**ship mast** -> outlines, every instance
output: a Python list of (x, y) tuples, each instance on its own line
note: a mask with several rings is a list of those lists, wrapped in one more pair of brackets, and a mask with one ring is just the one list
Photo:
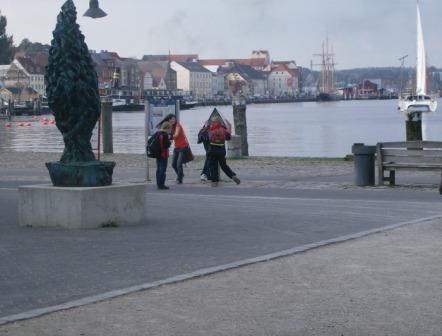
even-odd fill
[(318, 54), (313, 54), (313, 56), (321, 58), (321, 64), (311, 64), (313, 68), (313, 66), (320, 66), (321, 68), (320, 78), (318, 84), (319, 92), (324, 93), (334, 93), (335, 89), (335, 71), (334, 52), (332, 46), (330, 52), (329, 40), (327, 36), (327, 39), (322, 42), (322, 53)]

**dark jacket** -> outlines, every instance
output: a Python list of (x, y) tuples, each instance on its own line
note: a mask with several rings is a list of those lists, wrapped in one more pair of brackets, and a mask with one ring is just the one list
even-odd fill
[(171, 145), (171, 143), (168, 132), (162, 131), (158, 131), (158, 134), (160, 142), (161, 154), (161, 158), (168, 158), (169, 156), (169, 149)]
[(200, 129), (200, 130), (198, 134), (198, 138), (197, 142), (198, 144), (202, 143), (205, 144), (209, 144), (208, 129), (208, 127), (204, 126)]

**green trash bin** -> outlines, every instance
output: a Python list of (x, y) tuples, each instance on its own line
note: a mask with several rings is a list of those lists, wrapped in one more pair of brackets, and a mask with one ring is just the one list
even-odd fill
[(376, 146), (367, 146), (362, 143), (355, 143), (352, 147), (352, 152), (354, 156), (355, 178), (355, 185), (360, 186), (371, 186), (375, 185), (375, 160)]

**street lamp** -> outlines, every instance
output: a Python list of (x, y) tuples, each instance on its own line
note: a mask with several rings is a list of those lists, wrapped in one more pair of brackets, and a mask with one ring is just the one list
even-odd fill
[[(108, 113), (103, 114), (103, 105), (101, 105), (101, 111), (100, 119), (98, 120), (98, 160), (100, 160), (100, 140), (101, 126), (103, 123), (103, 145), (104, 153), (113, 153), (112, 140), (112, 108), (111, 103), (106, 103), (107, 107), (105, 109)], [(83, 16), (89, 17), (95, 19), (104, 17), (108, 15), (105, 12), (99, 8), (98, 0), (89, 0), (89, 9), (85, 12)]]
[(99, 8), (98, 0), (90, 0), (89, 5), (89, 9), (85, 12), (83, 16), (94, 18), (101, 18), (107, 16), (107, 15), (104, 11)]

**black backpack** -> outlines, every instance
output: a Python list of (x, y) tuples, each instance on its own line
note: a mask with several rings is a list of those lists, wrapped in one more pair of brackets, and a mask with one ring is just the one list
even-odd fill
[(149, 137), (146, 148), (147, 156), (153, 158), (159, 158), (161, 155), (161, 147), (159, 135), (159, 132), (155, 132), (150, 138)]

